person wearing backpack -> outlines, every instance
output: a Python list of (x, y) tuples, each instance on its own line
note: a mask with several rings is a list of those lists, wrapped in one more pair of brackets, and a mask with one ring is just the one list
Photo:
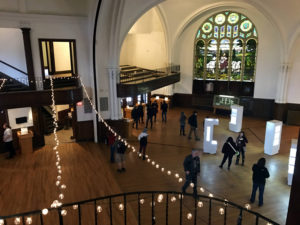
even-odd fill
[(116, 150), (115, 161), (117, 162), (118, 166), (118, 167), (117, 171), (120, 172), (124, 172), (126, 171), (125, 166), (125, 152), (127, 148), (124, 142), (123, 142), (119, 140), (117, 141), (116, 142)]
[(223, 159), (219, 167), (222, 168), (228, 157), (228, 170), (230, 170), (230, 168), (234, 154), (238, 154), (237, 148), (234, 142), (232, 137), (228, 137), (228, 138), (224, 144), (222, 150), (223, 155), (224, 153)]
[(198, 127), (197, 122), (197, 111), (194, 111), (192, 115), (189, 117), (188, 122), (190, 126), (190, 130), (189, 132), (188, 139), (191, 139), (191, 135), (193, 131), (195, 136), (195, 140), (197, 140), (197, 141), (201, 139), (198, 136), (197, 131)]
[(142, 133), (140, 133), (139, 137), (138, 135), (138, 139), (140, 142), (140, 148), (139, 152), (143, 154), (143, 160), (147, 159), (145, 157), (146, 148), (147, 144), (148, 133), (147, 132), (147, 128), (145, 128)]

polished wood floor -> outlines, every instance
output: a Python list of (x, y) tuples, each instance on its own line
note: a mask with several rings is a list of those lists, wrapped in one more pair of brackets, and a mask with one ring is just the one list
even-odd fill
[[(215, 128), (215, 138), (219, 143), (217, 155), (201, 154), (201, 174), (197, 184), (208, 190), (203, 194), (213, 193), (216, 197), (225, 198), (238, 204), (243, 205), (248, 202), (251, 193), (252, 183), (251, 179), (252, 175), (251, 166), (261, 157), (266, 157), (267, 163), (271, 176), (266, 185), (264, 199), (264, 206), (258, 208), (257, 203), (252, 204), (252, 209), (276, 221), (281, 224), (285, 223), (289, 199), (290, 189), (287, 183), (288, 158), (291, 138), (297, 138), (299, 127), (285, 126), (283, 128), (280, 153), (273, 156), (264, 155), (263, 150), (264, 135), (266, 121), (252, 118), (244, 118), (243, 128), (249, 141), (246, 154), (246, 162), (245, 167), (232, 165), (231, 170), (217, 168), (223, 156), (220, 152), (221, 145), (229, 135), (235, 137), (238, 135), (228, 130), (229, 117), (223, 116), (216, 116), (206, 111), (198, 111), (198, 124), (202, 125), (203, 118), (208, 116), (220, 118), (220, 125)], [(85, 143), (68, 143), (68, 138), (62, 137), (65, 142), (60, 145), (64, 183), (67, 185), (64, 202), (71, 202), (123, 192), (150, 190), (168, 190), (181, 191), (181, 185), (174, 177), (161, 172), (148, 163), (137, 158), (136, 154), (132, 153), (127, 154), (126, 173), (116, 173), (116, 164), (109, 164), (109, 147), (103, 144)], [(55, 166), (55, 157), (53, 153), (51, 141), (45, 147), (29, 155), (19, 155), (11, 160), (6, 160), (4, 155), (0, 155), (0, 215), (5, 215), (48, 207), (58, 194), (55, 184), (56, 173)], [(187, 115), (191, 115), (192, 109), (175, 108), (169, 111), (167, 123), (161, 123), (161, 117), (158, 113), (158, 118), (152, 129), (149, 129), (149, 143), (147, 151), (151, 158), (163, 166), (184, 176), (182, 164), (184, 157), (189, 154), (192, 148), (202, 149), (202, 137), (203, 131), (201, 125), (199, 131), (201, 141), (189, 140), (183, 136), (179, 136), (179, 112), (184, 111)], [(137, 131), (134, 128), (130, 142), (138, 148), (137, 135), (142, 131), (143, 125)], [(132, 208), (129, 213), (129, 224), (136, 224), (135, 215), (135, 206), (131, 204)], [(185, 199), (184, 213), (189, 212), (189, 199)], [(199, 212), (199, 219), (206, 223), (207, 218)], [(221, 224), (221, 219), (216, 214), (214, 224)], [(121, 224), (122, 217), (115, 216), (116, 224)], [(156, 212), (157, 219), (162, 212), (157, 205)], [(142, 219), (150, 222), (148, 213), (144, 212), (147, 218)], [(232, 212), (233, 218), (237, 218), (238, 212)], [(175, 220), (175, 216), (169, 218)], [(76, 224), (71, 220), (70, 224)]]

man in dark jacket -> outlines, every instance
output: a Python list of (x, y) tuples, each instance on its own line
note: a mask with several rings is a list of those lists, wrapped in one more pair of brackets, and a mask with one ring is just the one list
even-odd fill
[(153, 115), (154, 117), (154, 122), (156, 122), (156, 116), (158, 112), (158, 105), (156, 99), (152, 104)]
[(191, 139), (191, 135), (193, 131), (194, 132), (195, 138), (196, 140), (200, 140), (199, 136), (198, 138), (197, 129), (198, 129), (197, 122), (197, 111), (194, 111), (192, 115), (189, 117), (188, 122), (190, 126), (190, 130), (189, 132), (188, 139)]
[(253, 185), (252, 192), (250, 200), (251, 203), (254, 203), (257, 189), (259, 189), (259, 204), (257, 205), (262, 206), (263, 204), (263, 196), (266, 180), (267, 177), (268, 179), (270, 175), (267, 168), (265, 167), (266, 159), (264, 158), (260, 158), (257, 163), (258, 164), (254, 164), (252, 168), (253, 174), (252, 181), (253, 179)]
[(168, 105), (164, 100), (162, 106), (161, 104), (162, 116), (162, 122), (166, 122), (167, 120), (167, 115)]
[(138, 115), (138, 111), (137, 106), (134, 106), (134, 107), (131, 112), (131, 116), (133, 120), (132, 128), (133, 127), (134, 129), (134, 124), (136, 124), (136, 129), (138, 129), (138, 118), (139, 120)]
[(139, 123), (144, 123), (143, 116), (144, 118), (144, 109), (142, 104), (141, 102), (138, 106), (137, 111), (138, 111)]
[(146, 128), (148, 128), (148, 122), (150, 121), (151, 128), (152, 130), (153, 120), (152, 122), (153, 113), (153, 109), (150, 102), (149, 104), (148, 102), (147, 107), (147, 117), (146, 124)]
[(193, 184), (193, 192), (194, 196), (197, 196), (197, 176), (199, 175), (200, 171), (200, 159), (199, 154), (200, 154), (199, 150), (195, 149), (193, 149), (191, 154), (187, 156), (186, 157), (183, 164), (185, 173), (186, 175), (186, 180), (182, 188), (182, 192), (185, 193), (186, 193), (186, 189), (192, 182)]

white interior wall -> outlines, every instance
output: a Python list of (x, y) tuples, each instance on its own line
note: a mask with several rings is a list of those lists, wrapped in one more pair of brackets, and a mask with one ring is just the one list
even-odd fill
[(298, 37), (298, 38), (294, 43), (292, 59), (291, 65), (292, 65), (291, 69), (289, 72), (289, 80), (287, 92), (287, 102), (289, 103), (300, 104), (300, 87), (299, 89), (300, 81), (300, 37)]
[[(24, 108), (19, 108), (9, 109), (7, 110), (8, 114), (9, 123), (12, 129), (16, 129), (21, 128), (34, 126), (33, 125), (32, 111), (31, 107), (26, 107)], [(17, 124), (16, 123), (16, 118), (20, 118), (18, 117), (27, 117), (27, 123)]]
[(23, 38), (21, 29), (11, 28), (0, 28), (0, 60), (1, 60), (23, 71), (27, 72), (24, 47), (23, 41)]
[(70, 51), (70, 47), (69, 42), (53, 42), (54, 59), (55, 63), (55, 70), (58, 71), (64, 71), (71, 70), (71, 64)]

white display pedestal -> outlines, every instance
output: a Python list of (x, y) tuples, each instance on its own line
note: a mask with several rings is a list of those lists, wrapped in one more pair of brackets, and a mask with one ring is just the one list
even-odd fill
[(243, 113), (243, 106), (235, 105), (231, 105), (231, 119), (229, 123), (229, 130), (236, 132), (240, 132), (242, 127)]
[(291, 185), (292, 183), (294, 171), (296, 157), (297, 149), (297, 141), (298, 143), (297, 139), (292, 139), (290, 153), (289, 159), (288, 172), (288, 185)]
[(203, 149), (204, 153), (216, 154), (217, 148), (217, 144), (218, 144), (216, 140), (213, 140), (214, 126), (215, 125), (219, 125), (219, 121), (218, 119), (206, 118), (204, 124), (204, 132)]
[(281, 121), (273, 120), (271, 121), (267, 121), (266, 128), (265, 138), (264, 149), (264, 153), (268, 155), (273, 155), (278, 153), (280, 147), (281, 135), (282, 127), (282, 123)]

